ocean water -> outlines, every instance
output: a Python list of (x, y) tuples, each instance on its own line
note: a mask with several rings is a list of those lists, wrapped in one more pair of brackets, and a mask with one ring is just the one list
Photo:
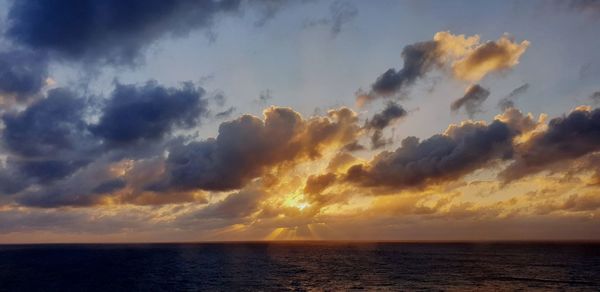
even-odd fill
[(538, 290), (600, 291), (600, 244), (479, 243), (367, 243), (317, 242), (277, 242), (273, 243), (240, 243), (93, 245), (0, 245), (0, 290), (5, 291), (217, 291), (298, 291), (326, 290), (333, 291), (361, 290), (374, 291), (437, 290), (463, 291), (474, 290)]

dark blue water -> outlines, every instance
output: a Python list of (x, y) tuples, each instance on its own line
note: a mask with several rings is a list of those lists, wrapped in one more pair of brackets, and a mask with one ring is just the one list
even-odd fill
[(170, 291), (217, 290), (235, 291), (246, 290), (395, 290), (514, 290), (518, 289), (547, 290), (600, 290), (600, 244), (480, 244), (362, 243), (307, 242), (301, 243), (246, 243), (190, 244), (113, 245), (0, 245), (0, 289), (4, 291), (149, 291), (166, 290)]

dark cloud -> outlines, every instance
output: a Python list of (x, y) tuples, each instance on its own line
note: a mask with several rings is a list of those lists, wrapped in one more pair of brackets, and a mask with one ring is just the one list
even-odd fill
[(406, 115), (408, 113), (401, 106), (394, 102), (390, 102), (383, 111), (374, 115), (371, 119), (366, 121), (365, 125), (365, 129), (373, 132), (371, 139), (372, 145), (372, 149), (377, 149), (382, 147), (392, 142), (383, 138), (383, 129)]
[(501, 99), (498, 103), (498, 107), (503, 110), (505, 110), (509, 108), (513, 108), (515, 107), (514, 102), (515, 99), (521, 95), (522, 95), (527, 92), (530, 86), (529, 83), (525, 83), (511, 91), (507, 96)]
[(369, 129), (382, 130), (391, 124), (395, 121), (407, 115), (407, 111), (401, 106), (394, 102), (389, 102), (386, 106), (382, 112), (376, 114), (369, 120), (365, 123), (365, 128)]
[(461, 108), (465, 107), (464, 108), (468, 115), (472, 118), (476, 113), (481, 112), (481, 107), (484, 101), (488, 98), (490, 94), (489, 90), (486, 89), (477, 84), (469, 87), (466, 92), (465, 95), (451, 104), (451, 111), (457, 111)]
[(76, 97), (74, 93), (65, 89), (54, 89), (48, 93), (47, 97), (33, 104), (23, 112), (6, 114), (2, 117), (5, 127), (2, 139), (5, 145), (11, 152), (21, 156), (34, 157), (54, 157), (64, 152), (76, 151), (80, 143), (90, 139), (87, 130), (87, 125), (83, 119), (85, 104), (84, 100)]
[(148, 156), (141, 159), (128, 159), (117, 161), (111, 160), (109, 156), (104, 155), (72, 175), (48, 184), (41, 184), (36, 187), (29, 188), (15, 195), (15, 201), (22, 205), (40, 208), (52, 208), (64, 206), (77, 207), (86, 207), (107, 204), (157, 205), (188, 202), (207, 203), (204, 194), (198, 193), (187, 193), (179, 192), (157, 193), (144, 191), (143, 187), (147, 182), (160, 175), (163, 160), (156, 156)]
[(51, 185), (47, 186), (42, 189), (34, 191), (29, 191), (24, 194), (17, 196), (15, 200), (21, 205), (25, 206), (41, 208), (54, 208), (66, 206), (77, 207), (82, 207), (91, 206), (97, 204), (100, 194), (91, 193), (86, 190), (78, 190), (75, 185), (68, 185), (60, 184), (58, 185)]
[(379, 149), (387, 145), (392, 143), (394, 141), (390, 138), (386, 139), (383, 135), (383, 131), (379, 130), (375, 130), (371, 136), (370, 141), (371, 139), (371, 148), (372, 150)]
[(347, 171), (346, 180), (359, 185), (369, 187), (382, 187), (402, 189), (412, 187), (420, 187), (430, 184), (455, 179), (485, 166), (494, 160), (509, 158), (514, 131), (506, 124), (497, 120), (488, 125), (476, 123), (468, 123), (452, 127), (443, 135), (435, 135), (423, 141), (415, 137), (409, 137), (403, 140), (401, 146), (393, 152), (385, 151), (378, 155), (367, 165), (359, 164), (353, 166)]
[(31, 177), (35, 178), (37, 183), (45, 184), (69, 176), (79, 169), (92, 161), (92, 159), (87, 157), (80, 157), (82, 158), (71, 159), (67, 158), (57, 159), (31, 160), (22, 160), (13, 162), (14, 166), (18, 168), (21, 173), (25, 175), (25, 177)]
[[(80, 197), (89, 194), (102, 194), (117, 190), (124, 182), (117, 182), (107, 175), (91, 174), (84, 184), (80, 175), (82, 169), (104, 169), (111, 163), (127, 159), (142, 160), (162, 155), (169, 144), (178, 143), (178, 139), (160, 139), (179, 129), (186, 129), (197, 125), (199, 119), (206, 111), (206, 101), (202, 99), (204, 91), (188, 83), (179, 88), (166, 88), (151, 81), (142, 86), (117, 84), (105, 106), (99, 107), (85, 98), (79, 97), (75, 92), (62, 88), (52, 90), (20, 112), (13, 111), (5, 113), (2, 117), (4, 127), (0, 141), (6, 157), (0, 171), (1, 192), (5, 194), (15, 194), (35, 185), (40, 186), (38, 191), (28, 191), (28, 195), (20, 198), (26, 204), (40, 206), (65, 204), (72, 205), (86, 205), (95, 203), (98, 196)], [(97, 113), (100, 120), (95, 124), (88, 124), (89, 117)], [(103, 178), (107, 180), (107, 185), (98, 185), (97, 181)]]
[(432, 70), (435, 66), (439, 64), (437, 48), (437, 43), (434, 41), (427, 41), (406, 46), (402, 52), (402, 57), (404, 64), (402, 69), (398, 70), (394, 69), (390, 69), (377, 78), (371, 87), (372, 91), (377, 95), (387, 96), (392, 95), (408, 86), (412, 85), (416, 80), (424, 76), (424, 74)]
[(500, 175), (504, 180), (509, 181), (546, 170), (551, 166), (563, 162), (567, 162), (593, 152), (600, 150), (600, 109), (589, 110), (581, 108), (572, 112), (566, 116), (552, 119), (548, 125), (548, 129), (533, 136), (524, 143), (518, 145), (515, 154), (516, 154), (515, 161), (504, 170)]
[(513, 98), (523, 94), (527, 92), (530, 86), (529, 83), (526, 83), (514, 89), (508, 96), (508, 97)]
[(92, 192), (96, 194), (102, 194), (111, 193), (126, 187), (127, 183), (124, 180), (120, 179), (112, 179), (101, 183), (92, 189)]
[(36, 102), (22, 112), (5, 114), (2, 118), (5, 128), (2, 137), (2, 142), (5, 148), (11, 154), (7, 160), (7, 166), (18, 168), (18, 173), (25, 176), (34, 178), (39, 182), (43, 183), (62, 178), (71, 174), (91, 161), (97, 144), (87, 129), (87, 124), (83, 118), (85, 106), (85, 100), (78, 98), (70, 91), (63, 89), (56, 89), (49, 92), (47, 97)]
[(201, 116), (207, 112), (207, 101), (203, 99), (204, 90), (186, 82), (181, 88), (167, 88), (151, 81), (142, 86), (117, 84), (103, 112), (98, 124), (92, 126), (91, 131), (97, 136), (112, 144), (128, 144), (143, 141), (160, 139), (176, 128), (189, 128), (197, 125)]
[(177, 145), (169, 149), (169, 156), (166, 163), (167, 180), (150, 188), (156, 190), (168, 188), (185, 189), (227, 190), (240, 188), (272, 166), (297, 159), (317, 159), (322, 149), (331, 145), (343, 145), (354, 140), (359, 129), (356, 124), (357, 116), (347, 108), (329, 112), (327, 117), (321, 117), (303, 120), (299, 114), (288, 108), (272, 107), (265, 111), (264, 121), (256, 117), (245, 115), (235, 120), (221, 124), (218, 136), (214, 139)]
[(47, 66), (45, 58), (32, 52), (22, 51), (6, 51), (0, 53), (0, 102), (4, 95), (12, 96), (18, 101), (24, 100), (40, 92), (45, 84), (48, 77)]
[(185, 0), (164, 1), (160, 0), (108, 0), (104, 1), (80, 0), (47, 1), (43, 0), (24, 0), (14, 1), (8, 13), (8, 28), (6, 34), (8, 38), (32, 49), (50, 53), (64, 59), (130, 65), (139, 61), (140, 54), (147, 46), (164, 36), (182, 36), (195, 29), (209, 27), (218, 13), (237, 11), (240, 0), (209, 0), (205, 1)]
[(14, 169), (4, 167), (0, 167), (0, 194), (9, 195), (14, 194), (22, 190), (27, 187), (27, 184), (18, 174), (14, 173)]

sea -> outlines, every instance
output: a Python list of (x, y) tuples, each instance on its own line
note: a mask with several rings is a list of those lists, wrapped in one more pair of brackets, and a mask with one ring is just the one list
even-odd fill
[(0, 291), (530, 291), (600, 291), (600, 243), (525, 243), (521, 242), (481, 243), (331, 242), (248, 242), (172, 244), (62, 244), (0, 245)]

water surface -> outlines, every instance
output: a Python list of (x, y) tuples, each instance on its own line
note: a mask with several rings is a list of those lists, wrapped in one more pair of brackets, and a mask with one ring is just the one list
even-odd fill
[(600, 291), (600, 244), (584, 243), (497, 243), (493, 244), (475, 243), (401, 243), (278, 242), (274, 243), (239, 243), (95, 245), (0, 245), (0, 290), (7, 291), (103, 291), (127, 290), (131, 291), (254, 290), (280, 291), (327, 290), (416, 290), (425, 289), (448, 290), (513, 290), (518, 289)]

